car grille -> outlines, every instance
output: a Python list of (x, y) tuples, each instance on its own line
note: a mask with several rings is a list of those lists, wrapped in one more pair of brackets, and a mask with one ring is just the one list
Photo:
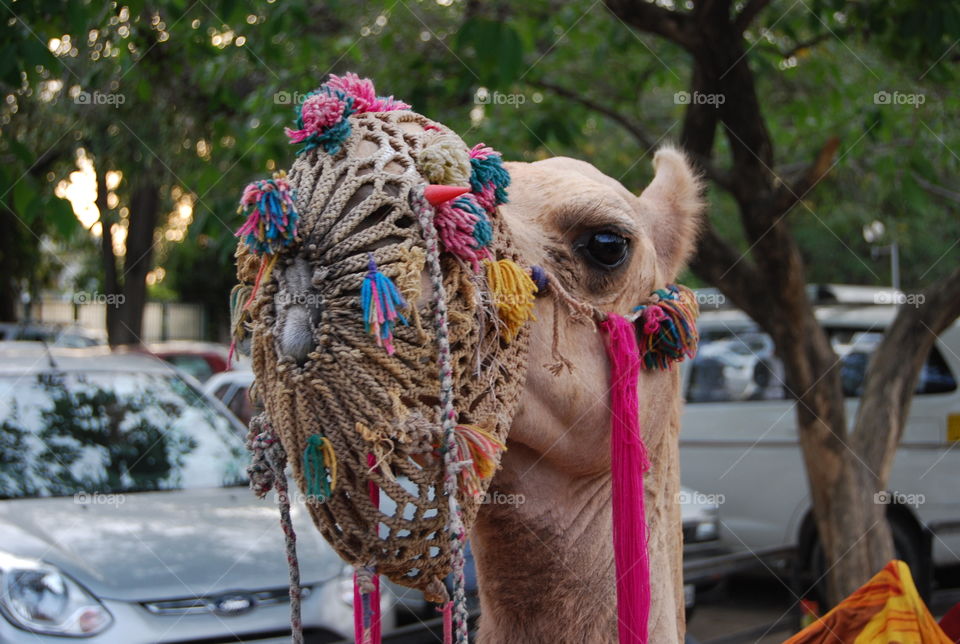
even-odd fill
[[(282, 588), (250, 592), (224, 593), (212, 596), (189, 597), (140, 603), (152, 614), (166, 616), (176, 616), (213, 613), (218, 614), (224, 614), (218, 607), (218, 600), (234, 595), (242, 595), (252, 600), (251, 606), (243, 612), (248, 612), (258, 607), (280, 604), (289, 602), (289, 588)], [(308, 597), (312, 588), (304, 585), (301, 589), (303, 599)]]
[[(253, 643), (262, 640), (275, 640), (279, 638), (288, 638), (292, 635), (288, 629), (283, 631), (277, 631), (239, 634), (225, 637), (183, 640), (176, 642), (168, 642), (164, 644), (232, 644), (244, 642)], [(342, 636), (323, 628), (303, 628), (304, 644), (340, 644), (344, 642)]]

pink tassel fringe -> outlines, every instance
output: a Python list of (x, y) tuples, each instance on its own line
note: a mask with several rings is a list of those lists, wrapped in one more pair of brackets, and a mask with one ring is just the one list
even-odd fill
[[(354, 573), (354, 614), (355, 642), (359, 644), (381, 644), (381, 631), (380, 578), (378, 574), (374, 573), (373, 578), (373, 591), (368, 594), (361, 593), (356, 573)], [(369, 496), (375, 508), (379, 508), (379, 487), (371, 480), (368, 484)], [(367, 463), (372, 469), (376, 464), (376, 459), (373, 453), (367, 455)], [(369, 628), (365, 628), (365, 612), (369, 624)]]
[(650, 575), (647, 545), (647, 529), (644, 505), (643, 475), (650, 466), (640, 431), (638, 389), (640, 366), (639, 351), (633, 324), (612, 312), (600, 326), (607, 336), (607, 351), (611, 366), (611, 406), (612, 412), (611, 443), (614, 551), (617, 582), (617, 606), (619, 642), (623, 644), (646, 644), (648, 640), (648, 622), (650, 607)]

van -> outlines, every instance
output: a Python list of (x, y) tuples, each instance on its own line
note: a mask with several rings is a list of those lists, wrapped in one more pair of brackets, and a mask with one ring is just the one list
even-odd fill
[[(810, 572), (798, 581), (817, 583), (825, 568), (811, 512), (811, 501), (796, 426), (796, 402), (785, 385), (784, 371), (770, 337), (741, 311), (717, 309), (703, 312), (698, 323), (701, 338), (698, 355), (681, 370), (685, 402), (680, 438), (681, 473), (685, 484), (721, 500), (720, 541), (732, 552), (762, 553), (792, 549), (797, 570)], [(960, 373), (960, 324), (954, 323), (938, 337), (924, 364), (888, 482), (889, 489), (876, 495), (875, 502), (886, 505), (898, 556), (908, 562), (922, 594), (928, 594), (934, 569), (960, 564), (960, 396), (956, 383)], [(830, 302), (815, 305), (816, 316), (825, 329), (840, 360), (848, 426), (853, 425), (869, 358), (898, 311), (894, 302), (905, 301), (901, 293), (881, 289), (864, 298), (864, 288), (827, 289)]]

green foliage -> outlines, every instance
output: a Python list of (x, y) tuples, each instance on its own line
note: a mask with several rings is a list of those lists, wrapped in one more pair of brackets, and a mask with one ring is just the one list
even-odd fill
[[(0, 26), (0, 86), (7, 98), (0, 108), (0, 178), (13, 187), (0, 201), (39, 237), (74, 238), (79, 234), (51, 189), (72, 170), (77, 148), (84, 148), (99, 168), (125, 172), (112, 218), (122, 222), (131, 180), (143, 172), (161, 178), (166, 209), (172, 212), (179, 194), (193, 197), (193, 219), (182, 242), (165, 238), (166, 220), (158, 232), (156, 262), (167, 270), (165, 288), (210, 307), (211, 319), (223, 329), (223, 307), (231, 282), (236, 200), (244, 183), (290, 164), (294, 155), (282, 131), (293, 122), (292, 100), (319, 85), (327, 73), (352, 70), (374, 78), (381, 93), (392, 94), (463, 133), (469, 144), (484, 141), (502, 150), (507, 158), (531, 161), (553, 155), (582, 157), (637, 191), (649, 180), (651, 153), (617, 122), (593, 109), (598, 106), (628, 118), (652, 142), (678, 140), (686, 107), (674, 96), (690, 86), (689, 54), (659, 38), (633, 32), (597, 2), (439, 3), (433, 2), (312, 3), (305, 0), (250, 4), (230, 0), (105, 3), (58, 0), (12, 5), (17, 15)], [(889, 279), (886, 257), (874, 258), (859, 229), (878, 218), (901, 246), (905, 285), (922, 286), (955, 265), (958, 251), (949, 244), (960, 235), (955, 203), (929, 186), (953, 189), (960, 165), (957, 117), (960, 99), (945, 80), (955, 76), (960, 6), (945, 2), (854, 3), (822, 0), (807, 5), (778, 0), (762, 13), (747, 34), (763, 110), (776, 147), (777, 175), (792, 182), (832, 135), (841, 138), (840, 158), (828, 177), (790, 214), (815, 281), (883, 283)], [(712, 217), (719, 231), (742, 246), (734, 203), (720, 190), (711, 190)], [(876, 92), (924, 97), (921, 105), (876, 103)], [(713, 162), (722, 169), (727, 163), (727, 143), (719, 132)], [(564, 87), (581, 101), (554, 92), (551, 86)], [(53, 39), (62, 42), (55, 54), (45, 45)], [(97, 104), (93, 97), (124, 97)]]

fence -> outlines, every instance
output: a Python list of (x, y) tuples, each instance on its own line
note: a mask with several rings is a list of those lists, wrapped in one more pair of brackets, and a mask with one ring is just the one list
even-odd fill
[[(145, 307), (142, 337), (145, 342), (152, 342), (170, 340), (203, 340), (205, 333), (205, 320), (203, 308), (200, 304), (192, 304), (172, 302), (148, 302)], [(101, 302), (88, 302), (78, 303), (72, 300), (66, 300), (48, 297), (33, 301), (30, 308), (31, 318), (37, 321), (55, 323), (73, 323), (89, 329), (106, 331), (106, 308), (108, 304)]]

